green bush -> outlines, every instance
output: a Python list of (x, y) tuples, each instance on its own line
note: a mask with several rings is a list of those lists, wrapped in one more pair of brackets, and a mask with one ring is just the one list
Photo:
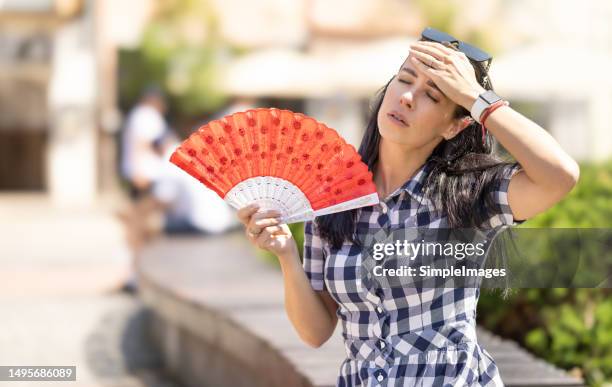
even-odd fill
[(178, 116), (194, 117), (215, 112), (226, 104), (227, 97), (218, 81), (230, 58), (243, 52), (241, 48), (231, 46), (221, 37), (216, 13), (207, 1), (179, 0), (158, 0), (157, 11), (144, 30), (142, 39), (137, 49), (121, 51), (119, 59), (120, 67), (120, 95), (122, 108), (132, 106), (145, 86), (152, 82), (162, 87), (169, 97), (171, 111)]
[[(612, 296), (612, 289), (517, 289), (507, 299), (495, 292), (483, 292), (478, 306), (478, 322), (500, 335), (517, 341), (539, 356), (565, 369), (578, 369), (590, 385), (599, 386), (612, 382)], [(612, 162), (581, 165), (581, 178), (574, 190), (561, 202), (546, 212), (524, 223), (520, 228), (609, 228), (612, 223)], [(612, 274), (612, 262), (602, 262), (603, 269)], [(602, 259), (610, 253), (604, 252)], [(592, 249), (598, 246), (585, 246)]]

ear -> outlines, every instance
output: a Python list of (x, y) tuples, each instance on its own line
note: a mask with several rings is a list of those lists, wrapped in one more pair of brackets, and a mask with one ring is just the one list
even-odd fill
[(448, 129), (443, 132), (442, 135), (447, 141), (453, 138), (463, 131), (463, 130), (474, 122), (473, 118), (469, 116), (465, 116), (458, 118), (454, 119)]

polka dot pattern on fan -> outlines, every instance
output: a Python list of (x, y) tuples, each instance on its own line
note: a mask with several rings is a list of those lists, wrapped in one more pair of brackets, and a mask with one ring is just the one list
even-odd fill
[(233, 114), (211, 122), (201, 127), (179, 146), (169, 160), (214, 191), (236, 209), (255, 203), (259, 204), (261, 209), (275, 209), (281, 212), (282, 220), (286, 223), (310, 220), (317, 216), (377, 204), (379, 200), (372, 179), (372, 175), (353, 146), (349, 144), (334, 130), (312, 118), (299, 113), (271, 108), (261, 108)]

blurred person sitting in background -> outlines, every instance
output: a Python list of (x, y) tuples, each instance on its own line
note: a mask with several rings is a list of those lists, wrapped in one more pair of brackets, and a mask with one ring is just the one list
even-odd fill
[(170, 156), (180, 144), (179, 140), (173, 133), (169, 132), (162, 142), (163, 158), (164, 162), (160, 168), (159, 174), (151, 189), (151, 194), (145, 206), (163, 213), (162, 231), (167, 234), (174, 234), (191, 233), (207, 235), (216, 235), (238, 226), (239, 222), (235, 219), (235, 215), (229, 205), (213, 191), (169, 162)]
[(166, 99), (161, 89), (156, 86), (149, 86), (143, 92), (138, 102), (129, 113), (122, 135), (121, 175), (128, 181), (131, 198), (135, 200), (140, 199), (149, 192), (159, 173), (162, 161), (160, 152), (156, 145), (168, 130), (164, 115), (167, 109)]
[[(128, 209), (121, 212), (119, 216), (126, 226), (127, 240), (133, 257), (132, 272), (122, 289), (132, 292), (137, 289), (137, 276), (140, 252), (145, 244), (161, 233), (172, 234), (187, 234), (216, 235), (235, 228), (240, 224), (230, 206), (214, 192), (169, 162), (170, 155), (179, 145), (179, 139), (167, 126), (163, 116), (166, 109), (166, 101), (160, 89), (155, 87), (149, 87), (144, 92), (139, 102), (129, 114), (123, 136), (123, 149), (122, 170), (124, 176), (130, 184), (130, 192), (133, 202)], [(226, 115), (256, 107), (255, 100), (247, 97), (236, 97), (223, 109), (213, 115), (211, 119), (221, 118)]]
[(162, 154), (156, 177), (152, 183), (148, 194), (135, 202), (128, 213), (122, 217), (126, 225), (128, 243), (132, 252), (133, 262), (132, 273), (123, 287), (127, 291), (134, 292), (137, 287), (137, 274), (139, 266), (139, 257), (143, 246), (153, 238), (162, 233), (174, 235), (180, 234), (209, 235), (217, 235), (239, 227), (239, 223), (232, 208), (213, 191), (209, 189), (201, 183), (185, 173), (169, 161), (170, 156), (179, 145), (179, 140), (171, 131), (167, 131), (165, 136), (159, 142), (159, 147)]

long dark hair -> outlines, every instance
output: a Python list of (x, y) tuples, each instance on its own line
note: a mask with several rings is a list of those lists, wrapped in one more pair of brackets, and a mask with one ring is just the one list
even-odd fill
[[(508, 164), (493, 154), (494, 138), (487, 133), (483, 142), (480, 124), (475, 121), (450, 140), (443, 139), (436, 147), (426, 161), (430, 170), (424, 185), (424, 196), (441, 207), (442, 214), (447, 215), (449, 228), (465, 228), (478, 227), (485, 221), (486, 213), (482, 205), (483, 201), (490, 203), (490, 197), (487, 193), (493, 182), (501, 176), (502, 169)], [(318, 217), (316, 223), (322, 238), (330, 244), (333, 249), (339, 249), (345, 241), (360, 244), (355, 234), (357, 209)], [(392, 79), (378, 92), (371, 107), (371, 114), (363, 137), (358, 152), (370, 171), (374, 171), (379, 158), (380, 137), (377, 118), (386, 91)], [(493, 90), (492, 84), (482, 64), (472, 61), (478, 82), (487, 90)], [(454, 118), (469, 116), (470, 112), (459, 104), (454, 113)]]

